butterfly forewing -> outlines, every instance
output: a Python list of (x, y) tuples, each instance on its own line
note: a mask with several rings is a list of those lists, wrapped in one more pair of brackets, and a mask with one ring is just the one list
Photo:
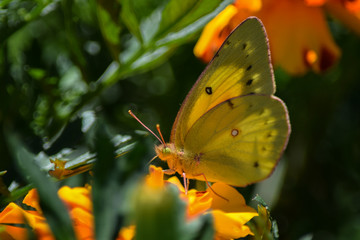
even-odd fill
[(178, 114), (172, 129), (171, 140), (177, 147), (182, 148), (184, 145), (184, 140), (187, 133), (196, 120), (212, 108), (224, 101), (228, 99), (249, 94), (263, 94), (270, 95), (274, 93), (275, 89), (271, 64), (270, 62), (267, 38), (262, 23), (256, 18), (249, 18), (239, 25), (225, 41), (218, 52), (201, 75), (186, 98)]
[(258, 95), (249, 95), (230, 99), (214, 107), (195, 122), (188, 132), (184, 140), (184, 171), (190, 177), (198, 178), (202, 180), (200, 174), (204, 174), (209, 181), (224, 182), (231, 185), (240, 186), (244, 186), (264, 179), (271, 174), (277, 163), (287, 142), (290, 130), (289, 120), (286, 108), (282, 101), (274, 96)]

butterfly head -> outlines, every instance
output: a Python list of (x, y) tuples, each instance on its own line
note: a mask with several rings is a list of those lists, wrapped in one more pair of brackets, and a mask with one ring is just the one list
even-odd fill
[(174, 144), (168, 143), (166, 144), (161, 144), (157, 146), (155, 146), (155, 151), (157, 155), (160, 159), (164, 161), (168, 161), (168, 160), (173, 158), (175, 152), (175, 148)]

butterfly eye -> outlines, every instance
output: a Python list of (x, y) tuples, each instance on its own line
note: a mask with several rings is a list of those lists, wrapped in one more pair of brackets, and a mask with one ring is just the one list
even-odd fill
[(168, 147), (164, 147), (163, 150), (163, 154), (170, 154), (171, 153), (171, 149)]

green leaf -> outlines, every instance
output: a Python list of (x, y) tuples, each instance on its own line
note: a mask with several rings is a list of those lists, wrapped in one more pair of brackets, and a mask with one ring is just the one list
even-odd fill
[[(179, 9), (182, 3), (176, 0), (172, 0), (165, 10), (164, 9), (163, 18), (162, 29), (167, 30), (158, 35), (158, 39), (155, 45), (160, 46), (166, 44), (170, 44), (181, 43), (192, 37), (197, 33), (214, 17), (228, 5), (234, 1), (230, 0), (218, 1), (206, 0), (198, 1), (188, 0), (188, 8), (182, 13), (172, 9)], [(173, 22), (171, 26), (167, 20), (169, 18), (173, 18)]]
[(28, 0), (18, 1), (11, 1), (8, 0), (4, 1), (0, 1), (0, 42), (4, 42), (4, 41), (18, 30), (24, 26), (28, 23), (33, 21), (41, 16), (42, 18), (50, 12), (45, 10), (50, 4), (54, 5), (54, 2), (49, 0), (43, 1), (32, 1)]
[(144, 239), (148, 240), (154, 239), (161, 240), (172, 239), (177, 240), (206, 239), (213, 239), (214, 231), (212, 217), (210, 214), (202, 215), (188, 222), (186, 215), (186, 204), (180, 197), (180, 193), (176, 186), (172, 184), (169, 184), (162, 187), (151, 186), (142, 181), (134, 192), (133, 202), (131, 206), (133, 210), (132, 214), (136, 227), (136, 239), (140, 240)]
[(161, 17), (161, 10), (164, 6), (168, 0), (121, 0), (122, 10), (121, 17), (124, 22), (132, 34), (136, 36), (138, 40), (145, 43), (151, 40), (152, 36), (156, 33), (160, 23)]
[(206, 214), (198, 217), (194, 220), (193, 220), (186, 226), (189, 239), (205, 240), (210, 239), (214, 239), (214, 232), (215, 234), (213, 223), (213, 218), (211, 214)]
[(40, 205), (44, 215), (50, 227), (55, 238), (67, 240), (76, 239), (68, 211), (62, 201), (58, 198), (56, 185), (47, 177), (45, 175), (34, 162), (35, 156), (25, 148), (17, 136), (13, 133), (7, 132), (7, 137), (10, 148), (20, 173), (28, 180), (28, 182), (34, 185), (38, 192), (40, 200)]
[(115, 60), (120, 52), (120, 37), (121, 27), (118, 21), (119, 16), (120, 6), (117, 2), (111, 1), (97, 0), (97, 17), (99, 22), (99, 26), (103, 36), (107, 42), (113, 56)]
[[(210, 13), (216, 9), (222, 1), (218, 0), (200, 0), (196, 1), (192, 0), (185, 0), (181, 1), (177, 0), (171, 0), (167, 5), (163, 11), (162, 16), (162, 20), (160, 25), (160, 29), (164, 32), (176, 32), (190, 25), (205, 15)], [(222, 5), (226, 4), (226, 0), (224, 4)]]
[(128, 190), (129, 183), (134, 181), (141, 175), (135, 174), (142, 170), (144, 165), (140, 157), (134, 157), (133, 153), (143, 155), (144, 151), (138, 148), (130, 154), (116, 158), (116, 150), (114, 146), (114, 140), (111, 139), (110, 134), (104, 123), (98, 118), (96, 122), (92, 127), (92, 129), (95, 133), (95, 149), (97, 157), (94, 168), (94, 178), (92, 194), (93, 200), (95, 223), (95, 233), (96, 239), (114, 239), (124, 222), (124, 215), (122, 211), (125, 197)]
[(186, 219), (185, 214), (186, 210), (184, 201), (179, 198), (179, 191), (175, 186), (170, 185), (165, 188), (156, 190), (144, 188), (145, 189), (139, 188), (139, 189), (135, 203), (135, 214), (136, 236), (136, 240), (141, 240), (156, 239), (161, 240), (174, 239), (172, 240), (182, 239), (182, 237), (185, 233), (185, 221)]
[(129, 29), (135, 37), (131, 38), (127, 41), (125, 50), (120, 56), (121, 65), (118, 72), (120, 78), (126, 77), (134, 73), (147, 70), (159, 64), (165, 60), (177, 46), (186, 42), (193, 38), (195, 34), (199, 32), (203, 26), (228, 5), (233, 1), (230, 0), (220, 1), (200, 0), (202, 1), (190, 0), (181, 1), (179, 0), (161, 1), (154, 5), (155, 0), (148, 3), (141, 0), (130, 1), (126, 0), (122, 2), (122, 18)]
[(95, 144), (95, 148), (98, 157), (98, 161), (95, 165), (94, 172), (94, 181), (92, 191), (95, 222), (95, 233), (96, 239), (109, 239), (113, 238), (113, 234), (116, 232), (115, 225), (117, 214), (115, 210), (117, 208), (116, 203), (120, 203), (117, 199), (119, 189), (116, 180), (118, 174), (115, 161), (115, 149), (110, 140), (109, 136), (100, 128), (104, 127), (97, 125), (95, 131), (96, 137)]
[(4, 196), (0, 196), (0, 208), (10, 203), (11, 202), (18, 200), (20, 198), (25, 196), (28, 192), (29, 191), (33, 188), (33, 185), (31, 184), (29, 184), (21, 188), (11, 191), (9, 195), (8, 196), (2, 195)]

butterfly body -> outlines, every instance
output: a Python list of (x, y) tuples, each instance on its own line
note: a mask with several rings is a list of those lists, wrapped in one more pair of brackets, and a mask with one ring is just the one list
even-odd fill
[(201, 75), (187, 96), (179, 111), (173, 126), (169, 143), (157, 146), (155, 150), (159, 158), (167, 162), (170, 169), (181, 174), (185, 173), (186, 177), (202, 180), (206, 177), (208, 181), (221, 182), (237, 186), (244, 186), (261, 180), (269, 176), (274, 169), (287, 143), (290, 131), (289, 119), (285, 104), (278, 98), (273, 95), (275, 87), (266, 34), (260, 21), (256, 18), (249, 18), (239, 25), (225, 41), (223, 45)]

